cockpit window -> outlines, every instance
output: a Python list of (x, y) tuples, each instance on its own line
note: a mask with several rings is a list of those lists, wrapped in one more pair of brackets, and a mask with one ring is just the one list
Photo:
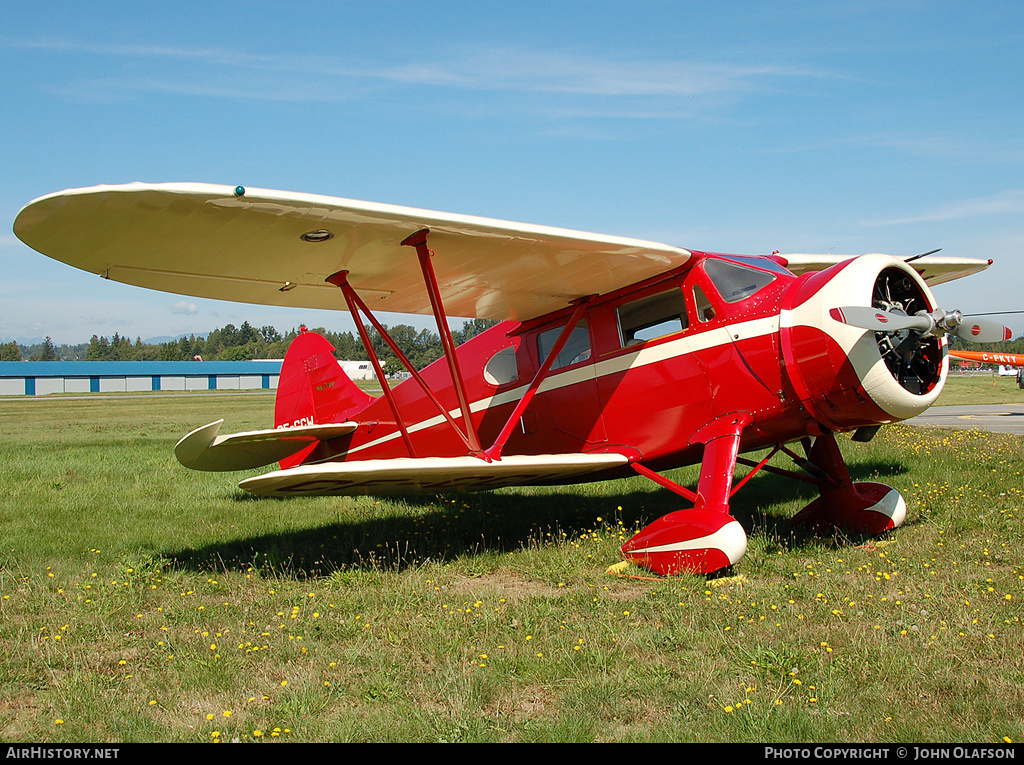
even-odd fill
[[(590, 336), (586, 321), (581, 320), (574, 329), (552, 366), (552, 370), (578, 363), (589, 359), (591, 355)], [(564, 327), (558, 327), (541, 333), (538, 337), (538, 347), (541, 364), (545, 361), (556, 343)]]
[(708, 322), (715, 318), (715, 310), (701, 286), (698, 284), (693, 287), (696, 312), (700, 322)]
[(678, 287), (667, 291), (644, 297), (621, 305), (617, 310), (622, 346), (626, 347), (677, 332), (687, 328), (688, 324), (684, 294)]
[(705, 265), (705, 271), (724, 301), (728, 303), (736, 303), (748, 298), (774, 281), (776, 276), (765, 271), (759, 270), (728, 261), (716, 259), (709, 259)]
[(512, 382), (518, 379), (518, 368), (514, 346), (509, 346), (494, 354), (486, 364), (483, 371), (484, 378), (489, 384), (498, 386)]

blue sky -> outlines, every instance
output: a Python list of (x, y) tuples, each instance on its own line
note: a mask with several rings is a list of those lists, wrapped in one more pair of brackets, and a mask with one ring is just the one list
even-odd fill
[[(943, 255), (994, 258), (986, 273), (937, 288), (942, 305), (967, 311), (1024, 309), (1024, 3), (868, 2), (505, 2), (272, 2), (5, 3), (0, 11), (0, 137), (0, 218), (0, 338), (50, 336), (57, 342), (86, 342), (92, 334), (152, 337), (240, 324), (352, 328), (347, 314), (274, 309), (172, 296), (108, 282), (43, 257), (17, 241), (10, 228), (20, 207), (44, 193), (101, 183), (195, 181), (308, 192), (650, 239), (688, 248), (738, 253), (809, 252), (914, 254), (941, 247)], [(428, 326), (421, 318), (390, 316), (384, 320)], [(1016, 335), (1024, 332), (1024, 317), (1007, 318)]]

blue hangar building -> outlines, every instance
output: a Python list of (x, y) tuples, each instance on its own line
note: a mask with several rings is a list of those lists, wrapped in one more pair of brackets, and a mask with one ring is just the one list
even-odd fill
[(282, 364), (281, 360), (260, 361), (130, 361), (122, 362), (100, 361), (14, 361), (0, 362), (0, 396), (32, 396), (71, 393), (81, 394), (119, 392), (224, 390), (272, 390), (277, 388)]

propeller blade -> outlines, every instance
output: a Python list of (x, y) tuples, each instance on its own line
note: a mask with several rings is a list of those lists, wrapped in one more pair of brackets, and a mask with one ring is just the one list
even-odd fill
[(921, 332), (929, 332), (934, 326), (934, 321), (927, 315), (908, 316), (904, 314), (891, 313), (878, 309), (859, 306), (850, 306), (831, 309), (830, 314), (833, 319), (846, 324), (868, 330), (880, 332), (890, 332), (910, 330)]
[(974, 318), (966, 319), (957, 311), (946, 312), (938, 308), (930, 314), (922, 312), (913, 316), (860, 306), (848, 306), (831, 309), (830, 314), (834, 320), (870, 331), (885, 332), (913, 331), (924, 335), (928, 334), (939, 335), (948, 332), (972, 343), (984, 343), (1001, 342), (1012, 339), (1012, 330), (993, 320)]
[(1012, 339), (1012, 330), (997, 322), (989, 320), (973, 318), (966, 319), (951, 331), (956, 336), (969, 342), (980, 343), (1002, 342)]

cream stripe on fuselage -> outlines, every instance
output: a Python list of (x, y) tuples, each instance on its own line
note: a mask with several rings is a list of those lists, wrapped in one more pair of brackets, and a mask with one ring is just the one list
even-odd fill
[[(722, 327), (691, 335), (602, 361), (550, 376), (540, 386), (538, 393), (557, 389), (662, 362), (675, 357), (727, 345), (735, 339), (746, 339), (771, 335), (779, 332), (779, 314)], [(517, 402), (529, 387), (523, 385), (499, 394), (470, 402), (470, 411), (474, 413), (495, 406)], [(397, 431), (332, 457), (351, 455), (380, 445), (400, 437), (401, 433)], [(409, 434), (414, 433), (445, 423), (445, 418), (438, 415), (408, 427)], [(448, 411), (453, 420), (461, 417), (461, 407)]]

